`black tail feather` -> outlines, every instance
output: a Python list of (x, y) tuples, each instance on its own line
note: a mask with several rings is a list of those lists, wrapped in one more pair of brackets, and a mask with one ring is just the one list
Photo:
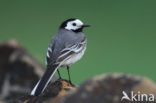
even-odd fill
[(36, 96), (41, 94), (44, 90), (50, 81), (52, 77), (58, 68), (58, 65), (54, 65), (50, 66), (47, 66), (47, 68), (45, 72), (37, 85), (37, 88), (36, 85), (34, 89), (36, 89), (32, 91), (31, 95), (35, 95)]

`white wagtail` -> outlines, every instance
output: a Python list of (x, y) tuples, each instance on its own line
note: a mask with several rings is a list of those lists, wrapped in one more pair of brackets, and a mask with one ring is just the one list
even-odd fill
[(47, 68), (41, 79), (38, 82), (34, 88), (31, 93), (31, 95), (40, 95), (44, 90), (50, 81), (56, 71), (58, 71), (59, 77), (61, 78), (60, 74), (58, 70), (59, 67), (63, 67), (67, 68), (68, 72), (69, 80), (71, 83), (69, 71), (69, 66), (77, 61), (82, 58), (86, 49), (86, 45), (87, 41), (86, 37), (82, 31), (84, 27), (88, 27), (90, 26), (86, 24), (82, 24), (84, 23), (78, 19), (72, 19), (74, 18), (70, 19), (69, 19), (63, 22), (59, 28), (58, 32), (56, 33), (50, 42), (49, 46), (48, 46), (46, 58)]

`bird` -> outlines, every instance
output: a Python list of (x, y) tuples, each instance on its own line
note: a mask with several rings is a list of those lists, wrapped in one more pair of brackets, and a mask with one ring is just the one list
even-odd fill
[(83, 28), (88, 27), (91, 25), (85, 24), (80, 20), (76, 18), (70, 18), (61, 23), (58, 30), (54, 36), (52, 38), (48, 46), (46, 56), (46, 70), (41, 78), (35, 86), (31, 92), (31, 95), (36, 96), (41, 95), (44, 91), (50, 81), (53, 77), (56, 71), (58, 72), (59, 76), (60, 79), (61, 77), (60, 73), (58, 69), (60, 67), (67, 68), (69, 79), (70, 84), (71, 82), (71, 80), (69, 71), (69, 67), (76, 62), (82, 58), (86, 50), (87, 40), (87, 39), (84, 33), (83, 32)]

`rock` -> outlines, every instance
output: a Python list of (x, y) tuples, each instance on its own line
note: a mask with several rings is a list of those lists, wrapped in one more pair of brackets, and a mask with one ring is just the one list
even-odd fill
[(133, 90), (134, 93), (138, 93), (139, 90), (140, 95), (145, 93), (150, 94), (156, 95), (156, 87), (154, 83), (152, 83), (152, 81), (144, 77), (134, 76), (136, 75), (122, 74), (106, 74), (108, 75), (103, 75), (97, 76), (86, 81), (80, 85), (76, 87), (68, 82), (69, 81), (60, 79), (54, 82), (49, 84), (44, 93), (39, 96), (30, 96), (28, 95), (14, 101), (8, 102), (11, 103), (156, 103), (156, 101), (152, 102), (148, 101), (148, 102), (143, 101), (139, 102), (139, 101), (132, 102), (128, 100), (124, 99), (122, 102), (121, 100), (123, 96), (123, 90), (130, 98), (130, 94)]
[(37, 82), (41, 76), (44, 70), (43, 66), (28, 53), (16, 40), (8, 40), (8, 41), (1, 43), (0, 44), (0, 98), (1, 100), (5, 100), (14, 99), (23, 95), (29, 94), (32, 89)]
[(60, 79), (55, 82), (50, 84), (47, 89), (46, 88), (44, 95), (43, 93), (43, 97), (47, 98), (46, 103), (56, 103), (60, 102), (60, 101), (65, 95), (69, 93), (69, 91), (71, 91), (75, 90), (76, 86), (75, 88), (75, 85), (71, 84), (69, 81)]
[(32, 96), (28, 95), (21, 98), (17, 99), (13, 101), (8, 102), (10, 103), (44, 103), (42, 102), (47, 103), (59, 103), (62, 98), (70, 91), (68, 90), (74, 90), (75, 88), (75, 86), (71, 84), (66, 80), (59, 79), (53, 83), (50, 83), (46, 89), (44, 93), (39, 96)]
[(139, 93), (138, 92), (143, 94), (147, 93), (148, 94), (152, 94), (156, 96), (156, 87), (154, 83), (152, 83), (152, 81), (144, 77), (134, 76), (136, 75), (120, 74), (109, 74), (107, 75), (103, 75), (95, 77), (85, 82), (79, 86), (76, 90), (71, 93), (66, 95), (62, 100), (61, 103), (156, 103), (156, 101), (154, 102), (149, 102), (151, 101), (145, 102), (131, 102), (127, 100), (125, 100), (121, 101), (123, 91), (128, 94), (129, 98), (132, 91), (135, 93)]

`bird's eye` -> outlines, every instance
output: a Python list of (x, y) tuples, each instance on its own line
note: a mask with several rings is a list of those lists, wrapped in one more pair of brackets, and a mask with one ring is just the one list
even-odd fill
[(71, 24), (74, 26), (76, 26), (76, 23)]

